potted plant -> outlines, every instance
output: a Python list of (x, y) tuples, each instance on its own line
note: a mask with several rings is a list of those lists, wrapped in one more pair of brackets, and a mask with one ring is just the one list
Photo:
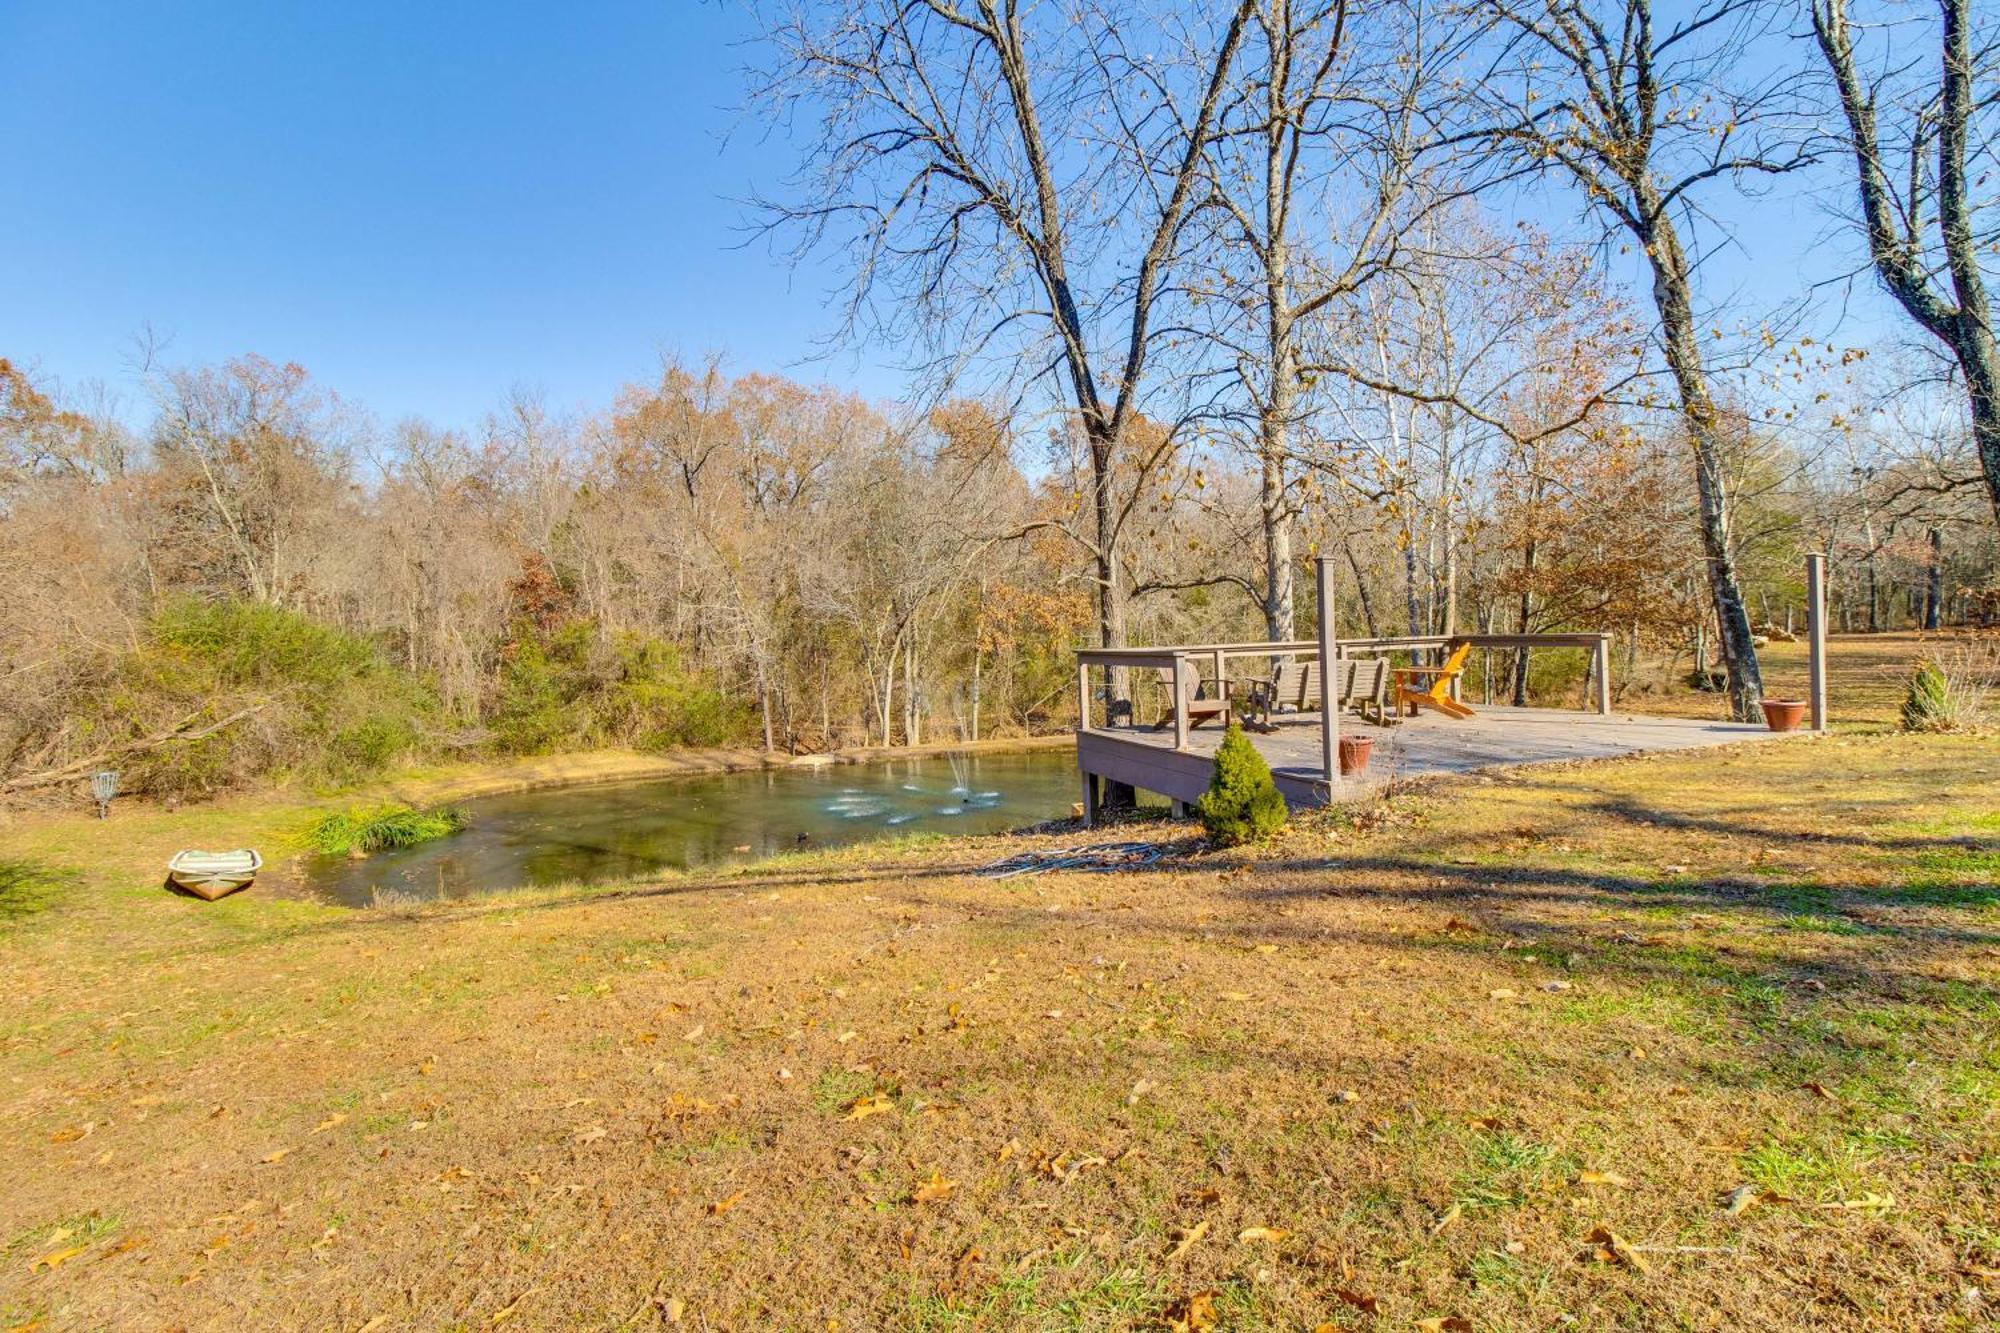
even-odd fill
[(1362, 773), (1367, 769), (1374, 741), (1374, 737), (1357, 735), (1342, 735), (1338, 741), (1338, 761), (1342, 777)]
[(1803, 700), (1775, 699), (1762, 699), (1762, 707), (1769, 729), (1774, 732), (1788, 732), (1797, 729), (1806, 715), (1807, 703)]

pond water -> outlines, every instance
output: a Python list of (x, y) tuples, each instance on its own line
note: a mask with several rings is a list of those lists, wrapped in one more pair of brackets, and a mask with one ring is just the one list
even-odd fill
[(463, 804), (470, 825), (456, 836), (358, 859), (313, 856), (302, 863), (306, 890), (323, 899), (360, 907), (376, 901), (376, 891), (422, 900), (454, 898), (477, 892), (627, 878), (665, 867), (683, 868), (764, 857), (799, 848), (825, 848), (907, 833), (992, 833), (1068, 814), (1079, 793), (1074, 752), (1061, 748), (1006, 754), (948, 755), (816, 768), (790, 768), (531, 792), (476, 799)]

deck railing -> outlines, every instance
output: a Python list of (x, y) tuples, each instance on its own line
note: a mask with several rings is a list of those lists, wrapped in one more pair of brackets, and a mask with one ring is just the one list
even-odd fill
[[(1227, 698), (1230, 690), (1229, 663), (1242, 659), (1319, 658), (1323, 649), (1317, 640), (1168, 645), (1137, 648), (1095, 648), (1077, 652), (1077, 699), (1080, 731), (1092, 729), (1091, 671), (1156, 668), (1171, 673), (1170, 699), (1174, 701), (1174, 749), (1188, 750), (1188, 712), (1177, 703), (1188, 696), (1188, 683), (1205, 671), (1216, 684), (1216, 698)], [(1564, 633), (1423, 635), (1337, 639), (1330, 646), (1334, 658), (1378, 656), (1401, 651), (1449, 653), (1464, 643), (1476, 648), (1563, 648), (1587, 650), (1591, 654), (1586, 684), (1594, 686), (1596, 711), (1602, 715), (1611, 712), (1609, 633)], [(1323, 776), (1330, 780), (1336, 771), (1332, 750), (1333, 729), (1328, 726), (1327, 753), (1322, 757)]]

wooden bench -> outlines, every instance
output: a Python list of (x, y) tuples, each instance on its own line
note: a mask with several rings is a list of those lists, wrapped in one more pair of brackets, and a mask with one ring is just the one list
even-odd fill
[[(1262, 730), (1271, 730), (1273, 713), (1281, 709), (1297, 712), (1316, 712), (1324, 706), (1323, 679), (1319, 661), (1298, 662), (1295, 672), (1281, 673), (1277, 679), (1247, 679), (1246, 715)], [(1392, 725), (1388, 715), (1389, 665), (1379, 658), (1335, 658), (1336, 708), (1350, 708), (1377, 725)]]
[(1184, 698), (1173, 702), (1174, 672), (1168, 668), (1155, 668), (1170, 701), (1154, 729), (1162, 730), (1173, 725), (1178, 712), (1185, 712), (1190, 730), (1211, 719), (1218, 718), (1227, 726), (1232, 706), (1227, 698), (1203, 697), (1204, 683), (1192, 669), (1185, 674)]

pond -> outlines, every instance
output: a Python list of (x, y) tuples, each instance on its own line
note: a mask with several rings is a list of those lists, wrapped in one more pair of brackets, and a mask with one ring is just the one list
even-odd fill
[(790, 768), (529, 792), (482, 798), (463, 803), (470, 824), (458, 835), (361, 859), (311, 857), (302, 866), (306, 890), (318, 898), (353, 906), (370, 905), (378, 892), (419, 900), (458, 898), (476, 892), (622, 879), (661, 869), (750, 860), (800, 848), (826, 848), (908, 833), (991, 833), (1068, 815), (1079, 794), (1074, 751), (1061, 748), (1025, 752), (925, 757), (815, 768)]

